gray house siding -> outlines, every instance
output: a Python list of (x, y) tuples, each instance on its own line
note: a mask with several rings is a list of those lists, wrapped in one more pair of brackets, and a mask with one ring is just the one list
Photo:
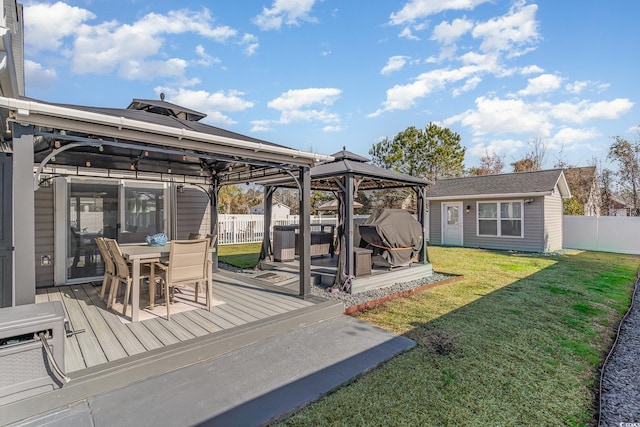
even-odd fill
[[(54, 195), (53, 186), (41, 187), (34, 192), (35, 214), (35, 265), (36, 287), (52, 286), (54, 283), (54, 214)], [(41, 260), (43, 256), (47, 256), (51, 257), (51, 264), (48, 266), (41, 266)]]
[(563, 246), (562, 233), (563, 233), (562, 224), (563, 202), (557, 187), (553, 194), (545, 197), (544, 204), (544, 208), (545, 228), (544, 232), (545, 242), (545, 251), (551, 252), (561, 250)]
[[(470, 247), (477, 247), (491, 249), (504, 249), (522, 251), (537, 252), (543, 250), (543, 237), (542, 198), (536, 198), (534, 202), (529, 204), (524, 203), (523, 221), (524, 233), (524, 237), (509, 237), (477, 236), (477, 222), (476, 217), (477, 211), (476, 202), (479, 200), (465, 200), (464, 205), (471, 205), (473, 211), (468, 214), (464, 213), (464, 245)], [(490, 201), (515, 201), (523, 199), (494, 199)]]
[(204, 236), (210, 232), (211, 228), (211, 212), (208, 194), (196, 187), (185, 187), (183, 192), (177, 192), (176, 216), (176, 239), (187, 239), (190, 233), (198, 233)]
[(429, 201), (429, 245), (442, 245), (441, 226), (441, 219), (442, 205), (440, 201)]
[[(524, 237), (506, 237), (478, 236), (477, 229), (477, 202), (485, 199), (454, 199), (443, 201), (430, 201), (430, 245), (441, 245), (442, 224), (441, 217), (442, 203), (449, 202), (463, 202), (463, 246), (501, 250), (512, 250), (528, 252), (541, 252), (545, 250), (545, 241), (547, 240), (545, 224), (545, 206), (544, 197), (536, 197), (532, 203), (523, 203)], [(560, 214), (552, 213), (551, 215), (558, 218), (561, 226), (561, 211), (562, 203), (558, 194)], [(489, 201), (517, 201), (522, 199), (507, 198), (509, 199), (492, 199)], [(551, 212), (558, 210), (557, 203), (551, 208)], [(465, 212), (467, 206), (471, 206), (471, 212)], [(556, 241), (558, 236), (553, 236)], [(557, 221), (554, 221), (554, 228)]]

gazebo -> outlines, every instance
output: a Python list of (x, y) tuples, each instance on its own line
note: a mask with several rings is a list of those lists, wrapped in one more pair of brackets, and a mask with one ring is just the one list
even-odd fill
[[(34, 302), (36, 282), (43, 276), (49, 284), (64, 284), (67, 279), (65, 255), (69, 251), (65, 238), (69, 225), (66, 210), (72, 204), (65, 180), (92, 180), (102, 187), (123, 182), (148, 183), (148, 194), (157, 194), (156, 206), (166, 211), (180, 209), (181, 203), (175, 201), (188, 197), (185, 188), (199, 189), (206, 194), (208, 206), (202, 210), (210, 213), (206, 233), (217, 234), (217, 196), (220, 186), (286, 175), (301, 184), (301, 209), (307, 219), (300, 224), (303, 230), (309, 227), (309, 170), (317, 162), (332, 158), (305, 152), (232, 132), (199, 122), (206, 115), (165, 101), (163, 95), (160, 100), (134, 99), (127, 108), (111, 108), (58, 104), (21, 97), (0, 97), (0, 116), (5, 119), (0, 137), (0, 202), (5, 214), (0, 225), (0, 250), (0, 261), (4, 267), (0, 273), (0, 306), (22, 305)], [(116, 217), (107, 227), (100, 223), (101, 234), (109, 232), (120, 238), (126, 222), (119, 219), (129, 206), (121, 203), (113, 212)], [(300, 295), (304, 297), (309, 294), (309, 254), (303, 248), (300, 281)], [(153, 224), (162, 224), (170, 214), (163, 217), (154, 209), (145, 213)], [(102, 204), (104, 196), (96, 190), (84, 206)], [(175, 239), (185, 232), (165, 226)], [(182, 204), (186, 213), (190, 205)], [(41, 235), (37, 240), (36, 228)]]
[[(423, 239), (423, 246), (417, 261), (423, 264), (429, 263), (427, 244), (426, 189), (432, 182), (424, 179), (386, 169), (370, 164), (370, 160), (347, 150), (343, 146), (343, 150), (332, 155), (333, 160), (318, 164), (310, 169), (310, 190), (330, 191), (335, 193), (338, 201), (338, 245), (340, 249), (337, 264), (337, 271), (334, 286), (346, 291), (350, 291), (355, 272), (354, 237), (354, 201), (358, 191), (409, 188), (416, 192), (417, 200), (417, 218), (422, 227)], [(269, 233), (271, 215), (269, 209), (275, 189), (279, 187), (301, 188), (295, 176), (289, 176), (278, 179), (269, 179), (254, 181), (265, 185), (265, 229), (260, 259), (262, 261), (267, 259), (272, 255)], [(309, 242), (302, 236), (299, 243), (308, 246)], [(304, 215), (301, 211), (300, 220)]]

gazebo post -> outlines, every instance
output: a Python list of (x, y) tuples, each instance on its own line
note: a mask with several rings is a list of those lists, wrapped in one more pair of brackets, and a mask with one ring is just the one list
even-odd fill
[(350, 174), (346, 174), (344, 178), (345, 196), (344, 194), (345, 208), (345, 214), (344, 231), (346, 239), (345, 240), (345, 269), (347, 277), (355, 277), (353, 237), (354, 236), (353, 227), (353, 218), (354, 186), (354, 177)]
[(265, 260), (269, 261), (271, 256), (270, 236), (272, 213), (272, 204), (275, 187), (269, 186), (264, 186), (263, 209), (263, 237), (261, 251), (259, 258), (259, 263)]
[[(217, 179), (214, 179), (211, 185), (210, 192), (211, 190), (210, 205), (210, 218), (211, 222), (210, 227), (210, 232), (214, 238), (218, 235), (218, 194), (220, 187)], [(215, 239), (215, 250), (211, 253), (212, 261), (212, 272), (218, 272), (218, 247), (219, 239)]]
[(422, 248), (420, 252), (418, 261), (424, 264), (428, 264), (429, 260), (427, 244), (428, 240), (427, 218), (426, 193), (426, 188), (421, 186), (414, 188), (416, 192), (417, 196), (417, 207), (418, 219), (422, 227), (423, 238), (422, 241)]
[(299, 228), (298, 251), (299, 252), (300, 286), (299, 292), (301, 296), (305, 298), (311, 296), (311, 260), (310, 251), (311, 239), (310, 216), (311, 212), (310, 207), (311, 182), (310, 177), (310, 167), (300, 167), (300, 191)]

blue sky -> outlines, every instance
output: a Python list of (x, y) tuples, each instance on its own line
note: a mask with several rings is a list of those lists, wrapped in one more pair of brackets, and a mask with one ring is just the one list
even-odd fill
[(573, 166), (587, 166), (597, 159), (604, 161), (614, 134), (635, 141), (638, 137), (640, 90), (637, 79), (640, 3), (635, 0), (541, 0), (537, 1), (439, 0), (380, 1), (294, 0), (191, 1), (139, 0), (81, 0), (50, 2), (24, 1), (26, 96), (51, 102), (125, 108), (133, 98), (158, 99), (161, 92), (169, 101), (209, 114), (202, 122), (302, 150), (328, 155), (346, 148), (363, 156), (383, 137), (392, 138), (409, 126), (423, 128), (431, 121), (459, 133), (466, 148), (465, 167), (477, 166), (483, 152), (498, 153), (507, 165), (530, 151), (529, 142), (538, 138), (547, 146), (545, 167), (550, 168), (559, 159)]

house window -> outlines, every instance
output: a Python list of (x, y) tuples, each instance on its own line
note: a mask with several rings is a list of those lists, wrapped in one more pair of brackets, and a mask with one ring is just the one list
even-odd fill
[(478, 228), (478, 235), (483, 236), (498, 236), (523, 237), (523, 229), (522, 225), (523, 219), (523, 201), (511, 201), (509, 202), (478, 202), (477, 214)]

